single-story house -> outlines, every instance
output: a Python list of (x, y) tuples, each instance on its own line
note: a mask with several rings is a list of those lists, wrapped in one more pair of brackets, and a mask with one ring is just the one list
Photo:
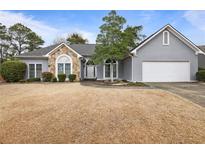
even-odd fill
[[(133, 82), (187, 82), (195, 80), (195, 75), (198, 70), (198, 67), (202, 65), (200, 61), (202, 60), (205, 66), (205, 54), (202, 48), (197, 46), (178, 31), (175, 28), (168, 24), (163, 27), (140, 43), (137, 47), (130, 51), (130, 55), (119, 61), (115, 62), (113, 70), (114, 79), (118, 79), (127, 80)], [(77, 74), (77, 80), (91, 79), (104, 80), (110, 79), (111, 72), (109, 60), (105, 60), (104, 63), (95, 66), (90, 59), (95, 50), (95, 44), (73, 44), (71, 45), (64, 43), (59, 44), (53, 45), (30, 52), (21, 54), (17, 57), (27, 64), (28, 67), (26, 77), (27, 78), (41, 77), (41, 73), (47, 71), (52, 72), (57, 78), (57, 74), (64, 73), (68, 76), (70, 74)]]

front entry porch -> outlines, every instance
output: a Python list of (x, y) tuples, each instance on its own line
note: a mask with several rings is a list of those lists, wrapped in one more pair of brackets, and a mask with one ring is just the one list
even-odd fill
[(84, 75), (85, 79), (96, 79), (97, 77), (97, 69), (96, 65), (86, 65), (85, 68), (84, 72), (85, 74)]

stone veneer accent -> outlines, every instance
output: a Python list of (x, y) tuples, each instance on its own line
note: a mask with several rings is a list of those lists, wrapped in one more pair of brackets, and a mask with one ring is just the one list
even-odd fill
[(76, 80), (78, 80), (79, 82), (80, 76), (80, 61), (77, 54), (72, 51), (65, 46), (66, 45), (61, 45), (60, 47), (55, 50), (51, 53), (49, 54), (48, 61), (49, 71), (55, 75), (56, 77), (56, 61), (57, 57), (63, 54), (66, 54), (70, 56), (72, 60), (72, 74), (76, 74)]

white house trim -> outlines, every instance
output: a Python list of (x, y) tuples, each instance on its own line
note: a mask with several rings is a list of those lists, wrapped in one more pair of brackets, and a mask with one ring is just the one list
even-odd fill
[(165, 26), (158, 31), (152, 36), (144, 42), (130, 52), (133, 53), (136, 55), (137, 50), (138, 50), (143, 46), (154, 38), (160, 33), (166, 29), (167, 28), (169, 28), (170, 31), (183, 42), (186, 44), (195, 51), (196, 54), (204, 54), (205, 56), (205, 53), (189, 40), (186, 38), (180, 33), (170, 25), (169, 24)]
[[(167, 30), (163, 32), (163, 40), (162, 38), (163, 45), (169, 45), (169, 40), (170, 42), (169, 36), (170, 38), (169, 34), (169, 30), (168, 32)], [(167, 33), (167, 43), (165, 43), (165, 33)]]
[(45, 55), (46, 56), (50, 56), (48, 55), (57, 49), (61, 46), (64, 45), (69, 49), (76, 54), (77, 54), (78, 58), (83, 56), (81, 55), (69, 46), (65, 43), (62, 43), (56, 47), (50, 51), (50, 52)]
[(132, 61), (131, 65), (132, 69), (132, 74), (131, 72), (132, 76), (131, 80), (133, 81), (134, 79), (134, 69), (133, 65), (134, 67), (133, 61), (134, 63), (133, 58), (135, 57), (131, 56), (131, 61)]
[[(58, 56), (55, 63), (55, 75), (57, 78), (58, 74), (58, 62), (59, 58), (64, 57), (64, 56), (68, 58), (69, 58), (70, 62), (70, 66), (71, 72), (72, 75), (73, 67), (73, 63), (72, 59), (69, 55), (65, 54), (62, 54)], [(65, 65), (64, 67), (64, 74), (65, 72)]]

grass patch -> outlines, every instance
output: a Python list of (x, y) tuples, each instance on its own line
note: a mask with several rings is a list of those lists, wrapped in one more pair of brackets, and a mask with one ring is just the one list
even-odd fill
[(126, 85), (131, 86), (149, 86), (145, 84), (146, 83), (138, 82), (130, 82)]

